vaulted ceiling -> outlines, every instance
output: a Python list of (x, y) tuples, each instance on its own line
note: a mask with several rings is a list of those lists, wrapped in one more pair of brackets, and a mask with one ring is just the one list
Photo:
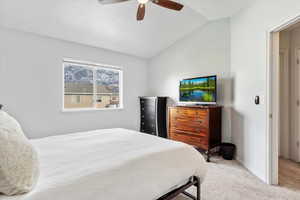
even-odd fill
[(140, 22), (136, 21), (136, 12), (138, 4), (136, 0), (110, 5), (100, 5), (97, 0), (0, 0), (0, 25), (6, 27), (18, 30), (34, 33), (51, 37), (107, 49), (132, 55), (145, 58), (149, 58), (157, 54), (194, 30), (206, 24), (209, 20), (213, 20), (230, 16), (241, 9), (247, 6), (253, 0), (174, 0), (185, 5), (184, 9), (180, 12), (178, 12), (162, 8), (150, 3), (146, 4), (146, 13), (145, 20)]

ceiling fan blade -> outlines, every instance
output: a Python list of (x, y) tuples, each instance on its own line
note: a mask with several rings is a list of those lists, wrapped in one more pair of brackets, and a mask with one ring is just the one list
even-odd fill
[(129, 1), (131, 0), (97, 0), (100, 2), (98, 3), (105, 4), (112, 4), (124, 2)]
[(144, 19), (145, 13), (145, 4), (139, 4), (138, 7), (137, 16), (137, 20), (140, 21)]
[(166, 8), (174, 10), (179, 11), (184, 7), (182, 4), (172, 1), (168, 0), (152, 0), (153, 3)]

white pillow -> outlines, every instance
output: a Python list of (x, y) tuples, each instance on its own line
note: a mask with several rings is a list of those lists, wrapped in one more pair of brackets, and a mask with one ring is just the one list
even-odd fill
[(26, 193), (32, 190), (36, 184), (39, 176), (39, 166), (37, 153), (29, 141), (24, 134), (21, 127), (18, 122), (4, 111), (0, 111), (0, 193), (11, 196), (14, 195)]

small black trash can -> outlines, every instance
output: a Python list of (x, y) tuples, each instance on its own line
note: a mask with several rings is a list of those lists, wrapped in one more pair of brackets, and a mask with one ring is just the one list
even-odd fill
[(230, 143), (222, 143), (221, 146), (220, 152), (223, 158), (227, 160), (233, 160), (236, 148), (236, 146), (234, 144)]

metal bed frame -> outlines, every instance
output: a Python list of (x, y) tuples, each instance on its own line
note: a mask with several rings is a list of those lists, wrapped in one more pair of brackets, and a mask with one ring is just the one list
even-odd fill
[[(171, 200), (178, 196), (178, 195), (183, 194), (193, 200), (201, 200), (201, 182), (199, 177), (195, 176), (191, 177), (190, 177), (188, 182), (184, 185), (180, 187), (175, 189), (168, 193), (164, 195), (158, 199), (156, 200)], [(196, 197), (193, 195), (185, 191), (189, 188), (193, 186), (195, 186), (197, 191)], [(2, 106), (4, 105), (0, 104), (0, 110), (4, 107)]]
[[(171, 200), (178, 196), (179, 194), (183, 194), (188, 197), (194, 200), (201, 200), (201, 182), (199, 177), (195, 176), (191, 177), (190, 176), (188, 183), (170, 192), (156, 200)], [(195, 186), (197, 190), (196, 198), (194, 195), (193, 195), (185, 191), (189, 188), (193, 186)]]

